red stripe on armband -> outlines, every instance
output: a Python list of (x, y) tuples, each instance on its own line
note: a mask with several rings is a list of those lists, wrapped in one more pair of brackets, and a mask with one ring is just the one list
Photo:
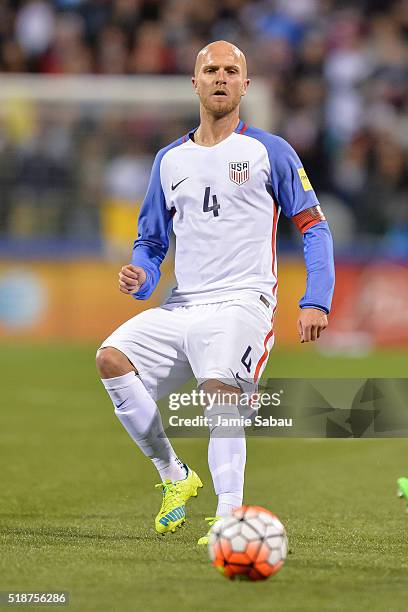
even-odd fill
[(326, 219), (319, 205), (317, 205), (303, 211), (292, 217), (292, 220), (295, 224), (300, 232), (303, 234), (309, 229), (318, 223), (326, 220)]

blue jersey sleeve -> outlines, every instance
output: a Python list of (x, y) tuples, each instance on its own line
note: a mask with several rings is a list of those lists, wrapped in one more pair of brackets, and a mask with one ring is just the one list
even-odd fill
[[(283, 139), (277, 136), (272, 136), (268, 144), (268, 152), (271, 168), (271, 189), (277, 202), (286, 216), (292, 218), (309, 209), (316, 207), (320, 210), (319, 202), (300, 160), (293, 148)], [(334, 265), (332, 236), (327, 221), (312, 220), (313, 225), (303, 232), (304, 256), (307, 274), (306, 293), (299, 302), (300, 308), (317, 308), (329, 314), (334, 288)]]
[(317, 197), (307, 176), (300, 160), (297, 154), (288, 142), (277, 136), (272, 136), (268, 147), (268, 151), (271, 168), (271, 188), (277, 202), (285, 216), (292, 217), (304, 210), (319, 204)]
[(170, 211), (166, 207), (165, 199), (160, 177), (160, 165), (164, 153), (163, 150), (157, 154), (153, 164), (149, 185), (141, 209), (138, 222), (138, 237), (134, 244), (132, 258), (132, 265), (143, 267), (147, 276), (146, 280), (137, 293), (132, 294), (134, 298), (144, 300), (149, 298), (158, 284), (160, 277), (160, 266), (167, 252), (169, 244), (169, 235), (172, 224)]
[[(317, 308), (329, 313), (334, 289), (334, 264), (332, 236), (328, 225), (321, 213), (318, 199), (306, 174), (301, 161), (291, 145), (282, 138), (254, 128), (249, 128), (246, 134), (262, 142), (267, 150), (270, 166), (270, 175), (268, 187), (275, 201), (286, 216), (293, 219), (303, 234), (305, 263), (307, 272), (307, 282), (306, 291), (299, 303), (301, 308)], [(313, 210), (317, 210), (317, 217), (313, 218)]]
[(333, 243), (331, 233), (328, 225), (326, 221), (321, 221), (310, 228), (303, 233), (304, 249), (304, 255), (307, 273), (307, 280), (306, 291), (299, 303), (301, 308), (316, 308), (321, 310), (328, 314), (330, 311), (334, 288), (335, 278), (333, 247)]

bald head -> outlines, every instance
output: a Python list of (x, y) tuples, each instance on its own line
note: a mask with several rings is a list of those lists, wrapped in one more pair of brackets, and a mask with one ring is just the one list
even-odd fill
[(193, 87), (200, 100), (200, 114), (202, 118), (205, 113), (215, 118), (221, 118), (229, 115), (238, 117), (240, 100), (246, 94), (249, 82), (245, 57), (241, 50), (231, 43), (224, 41), (216, 41), (206, 46), (198, 53), (195, 66), (195, 73), (192, 79)]
[(198, 54), (196, 60), (194, 74), (197, 76), (202, 66), (207, 64), (218, 63), (219, 58), (222, 57), (226, 63), (240, 66), (243, 78), (247, 78), (247, 67), (245, 55), (238, 47), (226, 41), (222, 41), (213, 42), (204, 47)]

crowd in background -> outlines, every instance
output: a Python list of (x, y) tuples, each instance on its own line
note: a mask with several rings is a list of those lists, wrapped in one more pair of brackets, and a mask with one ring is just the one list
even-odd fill
[[(56, 0), (4, 1), (0, 3), (0, 73), (143, 75), (150, 74), (191, 74), (196, 52), (211, 40), (226, 39), (240, 46), (247, 55), (250, 76), (264, 77), (274, 93), (274, 130), (288, 140), (300, 155), (313, 185), (339, 225), (338, 238), (347, 246), (370, 235), (379, 237), (382, 251), (408, 257), (408, 0), (355, 0), (351, 2), (332, 0)], [(19, 202), (26, 200), (60, 211), (54, 226), (62, 236), (77, 232), (79, 225), (92, 233), (98, 226), (98, 205), (108, 192), (114, 197), (126, 189), (126, 198), (140, 198), (144, 189), (153, 150), (169, 141), (169, 130), (159, 122), (152, 143), (143, 138), (143, 122), (119, 122), (95, 129), (91, 121), (37, 120), (37, 128), (26, 141), (12, 142), (0, 113), (0, 231), (9, 232), (16, 196)], [(86, 211), (90, 214), (86, 224), (74, 221)]]

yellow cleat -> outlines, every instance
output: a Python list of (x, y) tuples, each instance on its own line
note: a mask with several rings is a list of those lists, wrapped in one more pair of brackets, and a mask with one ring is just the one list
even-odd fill
[(197, 545), (208, 545), (209, 541), (209, 537), (213, 526), (216, 522), (222, 518), (223, 517), (216, 516), (214, 517), (206, 517), (205, 520), (208, 523), (209, 527), (207, 534), (198, 539)]
[(190, 497), (196, 497), (198, 493), (198, 489), (203, 487), (201, 480), (195, 472), (186, 466), (187, 471), (187, 475), (185, 479), (174, 481), (167, 480), (154, 486), (162, 489), (163, 497), (161, 508), (155, 520), (155, 528), (158, 533), (164, 535), (169, 532), (174, 533), (177, 528), (182, 526), (185, 521), (185, 505)]

